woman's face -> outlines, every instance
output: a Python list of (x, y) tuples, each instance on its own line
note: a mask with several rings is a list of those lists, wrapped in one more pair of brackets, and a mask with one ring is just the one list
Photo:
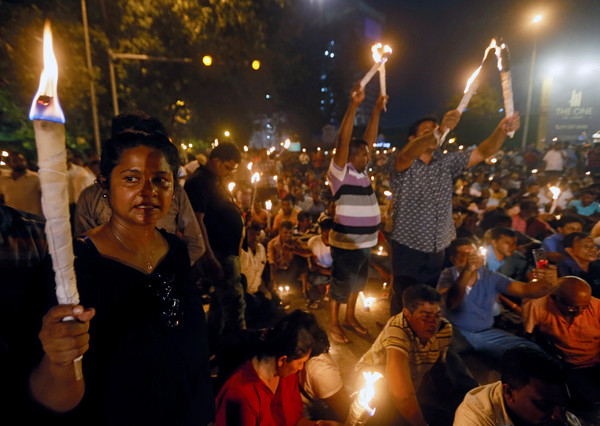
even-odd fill
[(143, 225), (154, 224), (167, 213), (171, 204), (173, 193), (173, 173), (163, 154), (157, 149), (145, 146), (140, 146), (124, 151), (119, 163), (113, 170), (111, 174), (109, 197), (114, 216), (132, 224)]
[(303, 369), (304, 365), (309, 358), (310, 352), (303, 357), (289, 362), (288, 361), (286, 356), (279, 358), (277, 366), (277, 375), (281, 377), (286, 377), (292, 374), (294, 374)]

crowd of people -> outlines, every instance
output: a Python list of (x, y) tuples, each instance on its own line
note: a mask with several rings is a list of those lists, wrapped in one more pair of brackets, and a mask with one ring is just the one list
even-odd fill
[[(68, 202), (71, 208), (79, 305), (57, 305), (44, 227), (39, 179), (21, 153), (11, 153), (0, 179), (0, 263), (3, 272), (0, 320), (1, 402), (26, 420), (66, 424), (81, 422), (98, 424), (332, 425), (357, 422), (351, 407), (363, 372), (379, 372), (384, 377), (376, 383), (375, 416), (366, 418), (367, 424), (456, 425), (598, 424), (600, 420), (600, 204), (600, 147), (552, 142), (544, 154), (532, 145), (523, 151), (501, 151), (507, 135), (519, 129), (519, 114), (502, 119), (487, 139), (468, 148), (442, 136), (460, 124), (460, 112), (450, 110), (439, 123), (436, 117), (422, 117), (410, 128), (407, 143), (401, 148), (376, 148), (379, 118), (389, 98), (379, 96), (363, 135), (353, 139), (355, 113), (364, 99), (364, 90), (355, 86), (334, 146), (312, 151), (243, 149), (225, 141), (185, 162), (161, 122), (140, 112), (115, 116), (109, 139), (103, 143), (100, 161), (83, 168), (70, 153)], [(331, 344), (351, 345), (347, 331), (366, 337), (370, 331), (356, 317), (356, 304), (372, 270), (391, 283), (389, 320), (355, 366), (356, 380), (343, 377), (329, 350)], [(486, 358), (500, 371), (500, 381), (478, 384), (465, 361), (468, 353)], [(290, 312), (289, 293), (301, 291), (306, 307)], [(328, 309), (328, 324), (320, 324), (311, 310)], [(72, 361), (83, 355), (83, 378), (77, 376)], [(388, 256), (370, 256), (378, 248)]]

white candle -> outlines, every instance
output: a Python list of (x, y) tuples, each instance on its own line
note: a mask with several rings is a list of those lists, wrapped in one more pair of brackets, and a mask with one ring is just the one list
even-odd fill
[[(42, 209), (46, 221), (45, 230), (55, 275), (56, 295), (59, 304), (79, 304), (79, 298), (75, 273), (73, 264), (74, 260), (71, 229), (69, 218), (67, 166), (67, 161), (64, 123), (65, 119), (57, 95), (58, 66), (52, 48), (52, 38), (49, 21), (44, 27), (44, 69), (41, 74), (40, 85), (32, 103), (29, 117), (33, 122), (38, 157), (39, 175), (42, 194)], [(74, 360), (75, 374), (78, 381), (82, 378), (81, 356)], [(69, 321), (74, 317), (67, 317), (62, 320)]]
[(386, 95), (386, 75), (385, 64), (382, 64), (379, 69), (380, 83), (380, 89), (381, 95), (385, 97)]
[[(510, 118), (514, 113), (514, 106), (511, 75), (510, 68), (510, 60), (508, 47), (504, 42), (500, 46), (496, 46), (495, 50), (498, 61), (498, 68), (500, 72), (504, 104), (505, 116)], [(515, 132), (511, 131), (507, 135), (512, 138)]]
[(374, 63), (370, 70), (367, 72), (360, 82), (361, 89), (363, 89), (368, 83), (372, 78), (378, 70), (380, 66), (386, 62), (388, 58), (387, 57), (383, 57), (379, 62)]

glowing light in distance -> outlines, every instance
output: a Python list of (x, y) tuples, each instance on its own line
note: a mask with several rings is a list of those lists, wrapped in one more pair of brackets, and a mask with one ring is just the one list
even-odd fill
[(236, 185), (236, 183), (235, 182), (231, 182), (228, 184), (228, 188), (230, 192), (232, 192)]
[(253, 60), (251, 66), (253, 70), (259, 70), (261, 65), (261, 62), (258, 60)]
[(207, 67), (211, 66), (213, 61), (212, 57), (209, 55), (205, 55), (202, 59), (203, 64)]

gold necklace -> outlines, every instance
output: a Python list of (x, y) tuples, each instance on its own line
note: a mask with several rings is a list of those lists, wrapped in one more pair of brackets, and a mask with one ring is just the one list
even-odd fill
[(125, 249), (130, 252), (134, 252), (140, 261), (146, 264), (146, 268), (150, 273), (154, 267), (152, 262), (154, 257), (154, 248), (152, 247), (153, 241), (151, 245), (151, 252), (149, 257), (142, 256), (142, 254), (134, 250), (128, 248), (114, 231), (111, 226), (110, 228), (111, 232), (121, 245)]

